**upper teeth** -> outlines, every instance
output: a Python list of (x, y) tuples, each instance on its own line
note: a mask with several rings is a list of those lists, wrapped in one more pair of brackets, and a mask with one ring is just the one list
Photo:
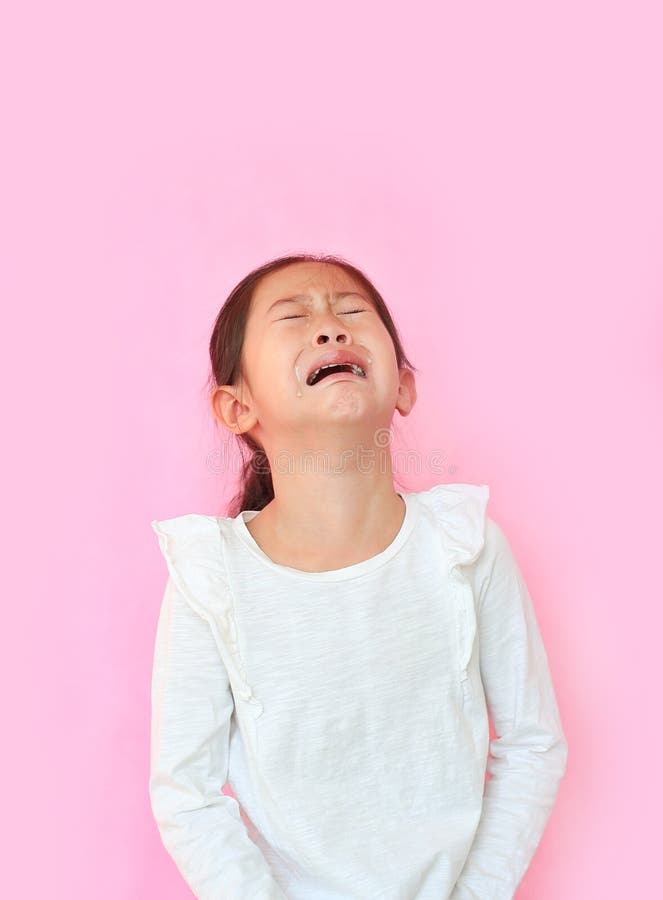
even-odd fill
[(354, 374), (366, 377), (366, 373), (359, 365), (352, 363), (331, 363), (322, 366), (313, 371), (309, 378), (309, 384), (315, 379), (319, 372), (325, 369), (342, 365), (348, 365), (351, 367)]

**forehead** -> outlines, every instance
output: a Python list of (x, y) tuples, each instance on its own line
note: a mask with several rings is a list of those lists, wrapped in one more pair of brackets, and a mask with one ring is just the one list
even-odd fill
[(365, 296), (365, 290), (352, 276), (339, 266), (323, 263), (303, 262), (289, 265), (264, 277), (254, 292), (252, 304), (255, 310), (264, 310), (277, 299), (298, 294), (356, 291)]

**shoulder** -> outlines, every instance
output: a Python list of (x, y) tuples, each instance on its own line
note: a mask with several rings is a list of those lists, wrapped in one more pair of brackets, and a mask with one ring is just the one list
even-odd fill
[(200, 514), (191, 513), (171, 518), (151, 521), (151, 526), (155, 533), (171, 579), (190, 605), (202, 616), (227, 600), (228, 588), (225, 566), (224, 541), (230, 519)]
[(492, 532), (492, 525), (487, 513), (490, 491), (488, 484), (456, 483), (436, 485), (417, 494), (418, 500), (427, 512), (432, 526), (437, 528), (449, 555), (451, 568), (457, 565), (467, 566), (475, 562), (481, 555), (486, 543), (487, 530)]
[(490, 491), (488, 484), (452, 483), (436, 485), (429, 489), (418, 493), (418, 497), (429, 515), (431, 526), (438, 528), (449, 555), (450, 567), (462, 566), (465, 574), (470, 577), (480, 594), (491, 578), (498, 572), (513, 571), (516, 565), (515, 558), (511, 546), (503, 529), (493, 514), (488, 514)]
[(208, 536), (217, 532), (226, 519), (219, 517), (194, 513), (190, 513), (161, 520), (155, 519), (150, 522), (152, 528), (158, 536), (161, 543), (168, 540), (180, 542), (202, 536)]

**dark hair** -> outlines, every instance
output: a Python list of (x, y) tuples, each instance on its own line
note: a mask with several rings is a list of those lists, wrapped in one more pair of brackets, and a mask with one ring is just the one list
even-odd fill
[[(210, 393), (218, 386), (236, 384), (241, 371), (241, 356), (247, 319), (254, 292), (262, 278), (272, 272), (297, 262), (313, 262), (329, 264), (342, 268), (362, 286), (374, 303), (378, 313), (393, 341), (398, 367), (418, 371), (406, 357), (397, 329), (385, 302), (376, 288), (362, 271), (343, 258), (333, 254), (297, 253), (274, 259), (256, 268), (238, 283), (224, 303), (214, 323), (209, 346), (211, 369), (207, 386)], [(244, 459), (240, 480), (240, 489), (229, 504), (227, 515), (234, 517), (243, 509), (260, 510), (274, 498), (274, 493), (269, 461), (262, 447), (247, 433), (237, 435), (240, 451), (247, 446), (251, 455)]]

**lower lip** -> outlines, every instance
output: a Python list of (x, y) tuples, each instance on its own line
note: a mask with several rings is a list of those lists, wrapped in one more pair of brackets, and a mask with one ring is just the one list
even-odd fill
[(321, 380), (308, 387), (317, 387), (325, 383), (330, 382), (343, 380), (362, 381), (367, 381), (367, 377), (348, 372), (338, 372), (326, 376)]

